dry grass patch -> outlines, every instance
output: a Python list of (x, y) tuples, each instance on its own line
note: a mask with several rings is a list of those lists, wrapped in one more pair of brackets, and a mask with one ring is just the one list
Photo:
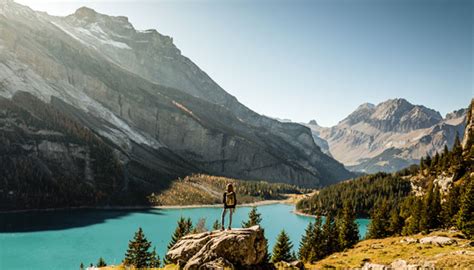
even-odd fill
[(456, 239), (458, 244), (442, 246), (432, 244), (408, 243), (402, 243), (401, 240), (408, 237), (393, 237), (382, 239), (375, 239), (360, 241), (354, 248), (331, 255), (313, 265), (305, 265), (309, 269), (320, 269), (329, 267), (344, 268), (349, 268), (360, 267), (366, 262), (388, 265), (397, 259), (402, 259), (406, 261), (410, 264), (417, 264), (422, 265), (426, 262), (432, 263), (438, 267), (450, 267), (463, 268), (474, 267), (474, 248), (468, 244), (472, 241), (456, 237), (457, 233), (442, 231), (438, 231), (427, 235), (418, 234), (409, 237), (416, 239), (420, 239), (427, 236), (448, 236)]

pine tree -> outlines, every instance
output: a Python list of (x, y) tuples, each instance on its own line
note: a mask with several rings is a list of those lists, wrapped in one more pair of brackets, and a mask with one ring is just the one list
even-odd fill
[(217, 221), (217, 218), (213, 224), (212, 228), (213, 230), (217, 230), (221, 229), (222, 226), (218, 220)]
[(443, 152), (441, 156), (442, 158), (441, 170), (446, 171), (450, 164), (449, 163), (450, 159), (450, 155), (449, 150), (447, 145), (444, 145)]
[(425, 164), (424, 159), (422, 156), (420, 159), (420, 166), (419, 164), (420, 170), (420, 174), (423, 175), (424, 175), (424, 168)]
[(298, 256), (299, 259), (304, 262), (310, 262), (309, 259), (310, 252), (311, 252), (314, 228), (312, 222), (309, 222), (305, 230), (305, 234), (302, 236), (299, 247)]
[(457, 213), (459, 212), (460, 204), (460, 195), (461, 197), (460, 189), (458, 185), (452, 185), (454, 186), (450, 189), (445, 201), (442, 205), (443, 211), (442, 217), (443, 219), (443, 223), (445, 228), (448, 228), (452, 226), (455, 226), (457, 221)]
[(470, 178), (466, 184), (466, 188), (464, 192), (462, 197), (460, 209), (458, 213), (457, 226), (468, 238), (473, 239), (474, 237), (474, 180)]
[(332, 254), (334, 252), (338, 251), (338, 236), (339, 234), (333, 217), (331, 212), (330, 212), (326, 215), (326, 219), (324, 224), (322, 228), (322, 237), (323, 241), (322, 246), (322, 253), (325, 256)]
[(173, 234), (170, 242), (166, 248), (171, 249), (176, 243), (176, 242), (184, 236), (190, 233), (192, 229), (192, 223), (190, 219), (188, 218), (187, 220), (182, 217), (180, 217), (180, 218), (177, 222), (177, 226)]
[(311, 262), (321, 259), (325, 257), (324, 248), (324, 243), (325, 241), (323, 237), (322, 226), (322, 220), (321, 216), (318, 215), (315, 219), (315, 224), (314, 222), (313, 229), (312, 238), (310, 242), (311, 244), (311, 248), (308, 255), (308, 261)]
[(277, 241), (273, 249), (273, 251), (271, 261), (274, 263), (282, 261), (288, 262), (292, 261), (292, 255), (291, 251), (293, 247), (293, 246), (288, 236), (284, 230), (282, 230), (278, 236)]
[(404, 221), (399, 212), (397, 208), (394, 207), (391, 211), (390, 214), (389, 222), (389, 226), (388, 230), (391, 235), (400, 235), (402, 231), (404, 225)]
[(440, 196), (439, 188), (432, 183), (430, 183), (427, 194), (424, 197), (423, 208), (421, 213), (420, 228), (421, 231), (428, 231), (432, 229), (438, 228), (441, 224), (441, 194)]
[(127, 265), (132, 265), (138, 268), (142, 268), (147, 267), (150, 261), (151, 254), (149, 251), (151, 244), (146, 238), (141, 227), (140, 227), (136, 233), (133, 239), (129, 241), (129, 246), (125, 255), (124, 264)]
[(106, 262), (105, 261), (102, 257), (100, 257), (96, 266), (99, 267), (103, 267), (107, 266)]
[(342, 213), (338, 223), (339, 227), (339, 247), (342, 251), (347, 248), (351, 248), (353, 246), (357, 243), (359, 239), (359, 235), (358, 226), (356, 222), (356, 218), (354, 210), (349, 202), (345, 202), (343, 210), (342, 208)]
[[(261, 215), (258, 211), (257, 207), (253, 206), (251, 210), (248, 215), (248, 220), (241, 223), (243, 228), (248, 228), (257, 225), (261, 225), (262, 219)], [(268, 240), (267, 242), (266, 253), (265, 255), (264, 262), (268, 262), (271, 259), (269, 254), (268, 253)]]
[(413, 206), (411, 208), (410, 215), (407, 219), (404, 227), (402, 231), (403, 236), (404, 235), (408, 235), (415, 234), (420, 232), (420, 222), (422, 214), (423, 203), (421, 199), (417, 198), (414, 198), (413, 202)]
[(389, 211), (387, 202), (383, 201), (381, 205), (375, 209), (371, 217), (372, 218), (370, 223), (369, 226), (367, 234), (367, 238), (376, 238), (374, 239), (387, 237), (389, 234), (388, 227), (389, 229), (389, 219), (388, 215)]
[(431, 156), (428, 154), (427, 154), (424, 161), (425, 165), (425, 168), (428, 168), (428, 171), (431, 166), (432, 162)]
[(183, 237), (184, 236), (192, 232), (193, 230), (193, 226), (191, 218), (188, 217), (185, 222), (184, 225), (184, 233)]
[(154, 247), (152, 252), (151, 253), (149, 265), (150, 268), (159, 268), (161, 263), (160, 262), (160, 258), (156, 251), (156, 247)]
[(244, 228), (248, 228), (256, 225), (260, 225), (261, 221), (262, 221), (261, 214), (257, 212), (257, 207), (254, 206), (249, 213), (248, 218), (248, 220), (244, 222), (242, 222), (242, 227)]
[(433, 158), (432, 162), (431, 167), (430, 169), (436, 173), (439, 171), (440, 156), (438, 152), (436, 150), (436, 152)]

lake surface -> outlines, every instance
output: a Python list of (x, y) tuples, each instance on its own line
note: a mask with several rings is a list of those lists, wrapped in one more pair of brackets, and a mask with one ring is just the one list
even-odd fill
[[(166, 247), (176, 226), (176, 221), (182, 216), (191, 218), (195, 224), (201, 217), (206, 217), (206, 224), (209, 229), (215, 220), (220, 218), (222, 208), (208, 208), (129, 210), (63, 210), (0, 214), (0, 269), (35, 269), (39, 270), (64, 269), (78, 269), (81, 262), (87, 265), (97, 262), (98, 258), (102, 256), (108, 264), (118, 264), (122, 261), (129, 241), (141, 225), (148, 240), (152, 241), (152, 246), (156, 246), (157, 250), (162, 259), (166, 251)], [(301, 237), (308, 223), (314, 219), (310, 217), (300, 216), (292, 213), (294, 205), (278, 204), (258, 206), (258, 210), (262, 215), (262, 225), (265, 229), (265, 234), (269, 242), (270, 253), (278, 233), (284, 228), (289, 235), (296, 250)], [(240, 227), (241, 222), (247, 218), (250, 207), (238, 207), (233, 219), (233, 227)], [(369, 219), (358, 219), (360, 236), (365, 236)]]

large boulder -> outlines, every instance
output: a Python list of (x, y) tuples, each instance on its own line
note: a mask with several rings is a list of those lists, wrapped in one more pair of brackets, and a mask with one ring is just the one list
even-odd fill
[(263, 230), (258, 226), (254, 226), (249, 228), (245, 228), (222, 231), (214, 231), (188, 235), (179, 240), (167, 253), (167, 257), (169, 261), (180, 265), (184, 265), (184, 269), (214, 269), (210, 266), (218, 262), (220, 263), (231, 264), (237, 268), (247, 268), (263, 264), (265, 259), (267, 244)]

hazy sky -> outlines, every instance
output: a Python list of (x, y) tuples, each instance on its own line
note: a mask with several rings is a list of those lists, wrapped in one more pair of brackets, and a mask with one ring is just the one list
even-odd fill
[(445, 113), (466, 106), (474, 95), (474, 51), (473, 47), (474, 1), (468, 0), (326, 0), (304, 1), (300, 0), (272, 1), (237, 0), (225, 1), (211, 0), (179, 1), (114, 1), (110, 0), (92, 1), (54, 1), (16, 0), (37, 10), (42, 10), (54, 15), (68, 15), (81, 6), (88, 6), (102, 13), (127, 16), (136, 29), (157, 29), (160, 33), (171, 36), (184, 55), (191, 59), (213, 78), (216, 82), (250, 108), (265, 115), (305, 122), (315, 118), (323, 126), (334, 125), (363, 102), (377, 103), (390, 98), (403, 97), (416, 104), (422, 104)]

